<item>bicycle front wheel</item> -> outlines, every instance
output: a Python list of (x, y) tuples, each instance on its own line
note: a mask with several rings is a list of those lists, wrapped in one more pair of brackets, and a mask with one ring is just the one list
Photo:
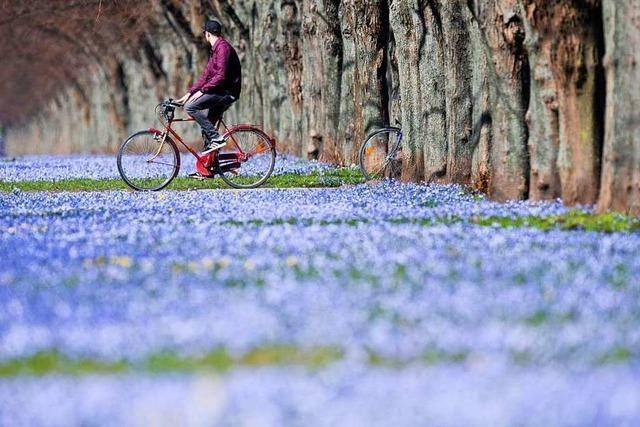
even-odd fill
[(246, 189), (258, 187), (265, 183), (273, 171), (275, 165), (276, 153), (275, 146), (270, 138), (263, 132), (256, 128), (244, 128), (230, 131), (226, 139), (227, 143), (220, 151), (218, 155), (219, 173), (224, 182), (233, 188)]
[(386, 178), (395, 179), (400, 178), (402, 164), (401, 151), (401, 144), (402, 134), (400, 128), (384, 128), (371, 133), (367, 138), (361, 147), (359, 153), (359, 165), (365, 180), (378, 180)]
[(167, 137), (163, 140), (161, 132), (142, 131), (132, 135), (123, 143), (118, 152), (117, 163), (119, 172), (123, 180), (132, 188), (139, 191), (157, 191), (166, 187), (178, 174), (180, 166), (180, 156), (177, 148), (171, 139)]

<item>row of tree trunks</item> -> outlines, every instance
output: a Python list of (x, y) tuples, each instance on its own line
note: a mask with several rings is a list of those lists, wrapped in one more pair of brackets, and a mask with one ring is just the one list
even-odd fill
[(407, 164), (402, 173), (406, 179), (423, 179), (474, 185), (498, 199), (525, 198), (528, 190), (527, 132), (525, 118), (528, 71), (521, 14), (513, 1), (485, 1), (475, 4), (460, 0), (419, 1), (402, 0), (391, 3), (391, 24), (395, 41), (400, 79), (400, 93)]
[[(77, 135), (96, 135), (95, 140), (110, 140), (109, 152), (126, 133), (145, 126), (153, 119), (153, 107), (159, 98), (181, 95), (206, 63), (208, 50), (200, 34), (206, 16), (219, 19), (242, 61), (244, 82), (242, 99), (227, 113), (230, 121), (253, 121), (277, 137), (279, 149), (347, 165), (356, 162), (358, 146), (374, 128), (400, 120), (404, 134), (402, 179), (469, 184), (497, 199), (562, 199), (569, 204), (598, 203), (599, 208), (640, 212), (640, 120), (636, 111), (640, 103), (638, 60), (640, 1), (592, 0), (268, 0), (152, 0), (158, 20), (154, 35), (144, 35), (139, 46), (103, 58), (92, 51), (90, 40), (66, 40), (67, 44), (80, 46), (87, 55), (97, 55), (91, 76), (77, 77), (50, 107), (52, 120), (42, 115), (21, 136), (32, 134), (33, 140), (52, 135), (45, 145), (55, 144), (54, 139), (69, 138), (69, 147), (80, 147)], [(196, 129), (189, 134), (194, 142), (199, 139)]]
[(603, 5), (606, 52), (605, 63), (607, 87), (607, 94), (602, 182), (599, 209), (603, 211), (611, 209), (640, 215), (640, 49), (640, 2), (633, 1), (604, 0)]

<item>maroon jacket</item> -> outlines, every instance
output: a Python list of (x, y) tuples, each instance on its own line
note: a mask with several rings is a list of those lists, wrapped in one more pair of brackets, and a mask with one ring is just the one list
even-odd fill
[(234, 48), (224, 39), (220, 38), (214, 45), (211, 50), (210, 56), (205, 70), (189, 91), (192, 94), (198, 91), (205, 93), (227, 93), (238, 99), (241, 91), (241, 65), (237, 54)]

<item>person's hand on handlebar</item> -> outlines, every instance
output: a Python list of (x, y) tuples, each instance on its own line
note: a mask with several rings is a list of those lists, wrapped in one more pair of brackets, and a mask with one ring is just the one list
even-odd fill
[(187, 93), (182, 97), (179, 99), (173, 101), (174, 103), (182, 105), (186, 104), (189, 100), (191, 98), (196, 99), (202, 96), (202, 92), (198, 91), (193, 94), (193, 96), (189, 93)]
[(184, 105), (189, 98), (190, 97), (190, 93), (186, 93), (184, 96), (179, 99), (173, 100), (174, 103)]

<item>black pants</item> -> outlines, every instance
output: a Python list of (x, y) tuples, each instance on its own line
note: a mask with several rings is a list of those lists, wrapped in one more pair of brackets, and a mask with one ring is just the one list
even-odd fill
[(184, 107), (187, 112), (200, 126), (205, 137), (210, 140), (218, 137), (219, 135), (214, 125), (217, 120), (222, 114), (236, 99), (227, 94), (214, 94), (204, 94), (195, 100), (187, 102)]

